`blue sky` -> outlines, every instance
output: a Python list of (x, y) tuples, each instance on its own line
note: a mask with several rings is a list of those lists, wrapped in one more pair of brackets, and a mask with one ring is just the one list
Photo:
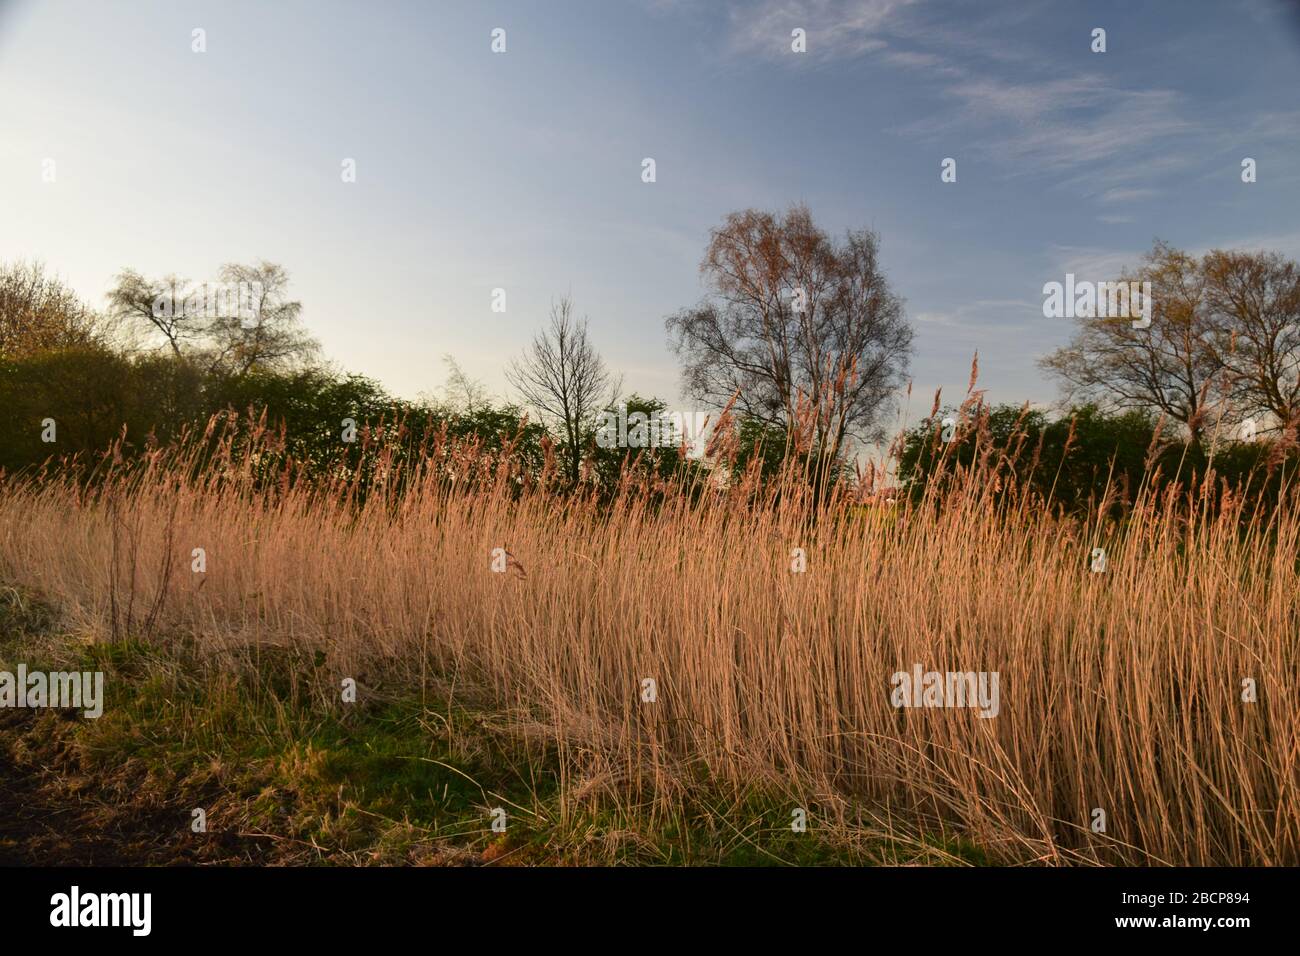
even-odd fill
[[(502, 370), (543, 321), (551, 298), (569, 291), (606, 359), (631, 389), (685, 406), (662, 319), (701, 297), (698, 263), (709, 231), (731, 210), (804, 202), (831, 233), (868, 226), (881, 234), (884, 265), (917, 330), (911, 419), (927, 412), (934, 388), (964, 392), (972, 352), (980, 350), (981, 382), (993, 400), (1052, 402), (1058, 394), (1034, 361), (1069, 338), (1070, 322), (1042, 317), (1042, 284), (1065, 276), (1107, 280), (1160, 237), (1182, 248), (1274, 248), (1300, 258), (1300, 13), (1280, 0), (941, 3), (924, 0), (578, 0), (495, 3), (0, 0), (0, 259), (39, 258), (97, 305), (120, 268), (212, 279), (220, 263), (266, 258), (288, 267), (307, 322), (330, 358), (407, 396), (440, 389), (447, 352), (499, 394), (507, 393)], [(507, 289), (508, 312), (490, 311), (492, 288)], [(957, 183), (939, 181), (944, 157), (957, 159)], [(1257, 160), (1258, 182), (1241, 183), (1240, 161)], [(806, 29), (808, 53), (790, 52), (793, 28)], [(506, 29), (507, 53), (490, 52), (491, 30)], [(1107, 53), (1090, 52), (1093, 28), (1107, 30)], [(656, 159), (657, 183), (641, 182), (642, 158)], [(356, 159), (357, 182), (341, 182), (341, 161)], [(207, 52), (191, 52), (192, 29), (206, 30)], [(56, 160), (56, 182), (41, 181), (46, 158)]]

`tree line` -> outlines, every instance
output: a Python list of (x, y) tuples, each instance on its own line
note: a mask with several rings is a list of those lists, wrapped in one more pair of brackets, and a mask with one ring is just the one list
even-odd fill
[(1269, 434), (1293, 442), (1300, 415), (1300, 266), (1276, 252), (1212, 250), (1199, 258), (1159, 241), (1122, 280), (1150, 282), (1153, 315), (1147, 328), (1122, 317), (1081, 316), (1072, 342), (1041, 360), (1042, 367), (1061, 381), (1070, 397), (1096, 401), (1114, 409), (1154, 411), (1181, 426), (1191, 444), (1199, 446), (1215, 430), (1246, 435)]
[[(339, 445), (343, 420), (405, 436), (434, 429), (510, 454), (531, 470), (554, 466), (566, 484), (612, 484), (631, 458), (650, 475), (753, 465), (770, 474), (793, 455), (814, 480), (844, 478), (861, 449), (887, 439), (896, 396), (907, 382), (914, 332), (879, 260), (880, 237), (867, 229), (832, 238), (802, 205), (780, 212), (747, 210), (731, 214), (709, 234), (700, 266), (704, 296), (665, 319), (670, 343), (681, 363), (685, 395), (713, 413), (714, 437), (703, 459), (669, 443), (644, 448), (610, 447), (598, 440), (601, 417), (622, 405), (626, 415), (655, 416), (668, 406), (658, 398), (622, 394), (622, 381), (604, 363), (571, 297), (554, 302), (546, 324), (504, 370), (516, 401), (498, 401), (450, 360), (443, 394), (409, 402), (322, 359), (282, 266), (267, 262), (225, 264), (211, 282), (197, 283), (172, 275), (150, 279), (129, 268), (116, 275), (104, 308), (93, 308), (38, 263), (0, 264), (0, 398), (8, 412), (0, 423), (0, 468), (12, 473), (69, 454), (88, 461), (117, 440), (126, 454), (174, 439), (224, 411), (280, 428), (294, 460), (325, 469), (362, 452)], [(1080, 315), (1071, 342), (1040, 362), (1063, 386), (1062, 412), (985, 406), (979, 392), (957, 409), (939, 409), (898, 439), (898, 480), (917, 489), (988, 441), (1037, 441), (1036, 469), (1055, 472), (1056, 501), (1095, 500), (1105, 472), (1135, 482), (1153, 444), (1162, 448), (1165, 473), (1182, 479), (1217, 466), (1244, 481), (1247, 463), (1274, 465), (1293, 453), (1300, 408), (1300, 269), (1278, 253), (1215, 250), (1197, 257), (1158, 242), (1120, 281), (1149, 281), (1154, 309), (1149, 325), (1102, 315)], [(52, 419), (58, 429), (55, 442), (39, 425)]]

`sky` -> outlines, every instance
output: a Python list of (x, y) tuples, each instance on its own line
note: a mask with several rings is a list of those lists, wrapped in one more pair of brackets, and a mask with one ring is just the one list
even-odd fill
[[(705, 294), (698, 267), (710, 232), (730, 211), (805, 203), (829, 234), (867, 228), (879, 233), (883, 266), (916, 329), (909, 421), (927, 414), (935, 387), (960, 398), (975, 350), (990, 401), (1052, 403), (1060, 394), (1036, 360), (1068, 340), (1072, 321), (1043, 317), (1044, 283), (1112, 279), (1159, 238), (1194, 252), (1217, 248), (1275, 249), (1300, 259), (1300, 10), (1284, 0), (1157, 0), (947, 3), (921, 0), (535, 0), (531, 2), (0, 0), (0, 260), (39, 259), (98, 307), (120, 269), (212, 279), (223, 262), (269, 259), (287, 268), (306, 323), (334, 362), (409, 398), (441, 389), (447, 353), (499, 396), (511, 397), (502, 370), (541, 327), (553, 298), (570, 293), (604, 359), (633, 391), (688, 409), (663, 319)], [(506, 289), (506, 313), (492, 312), (492, 289)], [(1244, 157), (1256, 160), (1256, 182), (1241, 182)], [(940, 181), (945, 158), (956, 159), (956, 182)], [(806, 30), (806, 53), (791, 50), (794, 29)], [(641, 181), (644, 158), (655, 159), (656, 182)], [(1106, 30), (1106, 52), (1092, 52), (1094, 29)], [(496, 28), (505, 30), (505, 53), (491, 51)], [(205, 52), (194, 52), (194, 29), (204, 30)], [(341, 175), (346, 159), (355, 161), (355, 183)]]

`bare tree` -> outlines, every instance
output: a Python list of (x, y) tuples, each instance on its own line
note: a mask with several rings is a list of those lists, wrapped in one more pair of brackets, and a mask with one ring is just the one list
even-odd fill
[(1131, 317), (1085, 316), (1077, 318), (1078, 328), (1070, 344), (1041, 359), (1040, 366), (1063, 381), (1067, 397), (1091, 400), (1110, 407), (1155, 409), (1187, 428), (1192, 442), (1199, 443), (1211, 410), (1225, 398), (1224, 366), (1216, 347), (1217, 333), (1198, 259), (1157, 241), (1135, 272), (1121, 277), (1120, 282), (1149, 281), (1152, 305), (1149, 328), (1134, 327)]
[(283, 267), (263, 260), (251, 265), (227, 264), (221, 268), (217, 283), (195, 287), (187, 280), (171, 275), (159, 281), (150, 281), (130, 268), (120, 273), (108, 296), (114, 315), (128, 324), (157, 333), (173, 354), (202, 360), (211, 369), (242, 375), (256, 367), (285, 370), (311, 363), (319, 353), (319, 344), (300, 325), (302, 304), (287, 297), (289, 275)]
[(565, 296), (551, 306), (549, 326), (538, 333), (521, 358), (510, 363), (506, 370), (507, 379), (529, 405), (539, 412), (546, 423), (561, 433), (565, 447), (565, 468), (568, 478), (576, 483), (580, 474), (584, 438), (593, 428), (596, 415), (609, 404), (618, 388), (589, 339), (587, 319), (574, 320), (572, 298)]
[(227, 264), (220, 270), (220, 280), (227, 287), (247, 293), (249, 308), (229, 309), (213, 318), (205, 331), (211, 344), (211, 365), (242, 375), (256, 367), (278, 370), (292, 369), (311, 363), (319, 353), (319, 343), (301, 327), (302, 302), (289, 299), (287, 293), (289, 274), (282, 266), (263, 260), (254, 265)]
[(686, 391), (696, 399), (722, 408), (736, 395), (736, 406), (746, 416), (786, 429), (812, 413), (815, 432), (814, 439), (821, 454), (836, 457), (846, 439), (875, 440), (883, 437), (883, 415), (894, 392), (903, 384), (911, 352), (912, 330), (904, 318), (902, 300), (893, 293), (878, 261), (878, 237), (870, 231), (850, 232), (840, 244), (815, 225), (807, 208), (798, 204), (781, 216), (751, 209), (729, 215), (721, 227), (713, 230), (700, 268), (711, 293), (698, 305), (668, 317), (666, 324), (678, 355), (683, 359)]
[(1208, 302), (1217, 333), (1218, 358), (1229, 371), (1233, 397), (1245, 414), (1272, 415), (1280, 427), (1296, 423), (1300, 416), (1300, 266), (1277, 253), (1228, 252), (1214, 250), (1203, 259)]
[(103, 319), (57, 278), (46, 274), (42, 264), (20, 262), (0, 266), (0, 357), (86, 344), (98, 340), (105, 331)]
[(472, 414), (482, 408), (489, 406), (491, 401), (487, 387), (479, 380), (470, 378), (451, 354), (444, 354), (443, 360), (448, 370), (448, 378), (443, 387), (443, 392), (446, 403), (452, 408)]
[(176, 290), (185, 290), (190, 282), (171, 274), (159, 281), (149, 281), (138, 272), (128, 268), (119, 273), (107, 296), (112, 314), (128, 328), (149, 330), (158, 333), (176, 357), (182, 356), (182, 342), (201, 334), (200, 322), (203, 316), (187, 316), (183, 304), (185, 295), (181, 294), (181, 308), (175, 308)]

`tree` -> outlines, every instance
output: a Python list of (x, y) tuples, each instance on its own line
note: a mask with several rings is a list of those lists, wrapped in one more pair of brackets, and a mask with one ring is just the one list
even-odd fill
[(869, 231), (850, 231), (839, 244), (816, 226), (807, 208), (798, 204), (781, 216), (752, 209), (730, 214), (711, 234), (700, 268), (710, 292), (700, 304), (670, 316), (666, 323), (675, 351), (683, 360), (686, 391), (695, 399), (721, 409), (734, 397), (741, 416), (787, 432), (809, 425), (818, 454), (836, 457), (846, 439), (877, 440), (882, 437), (884, 412), (893, 393), (903, 384), (911, 352), (912, 330), (904, 318), (902, 300), (892, 292), (878, 260), (879, 237)]
[(239, 292), (239, 302), (244, 302), (245, 289), (251, 309), (227, 310), (213, 319), (207, 330), (212, 346), (213, 366), (241, 375), (254, 368), (285, 372), (303, 368), (313, 361), (319, 352), (319, 343), (301, 327), (302, 303), (287, 298), (288, 272), (280, 265), (261, 260), (255, 265), (227, 264), (219, 271), (222, 285)]
[(319, 352), (319, 343), (300, 326), (302, 304), (287, 297), (288, 273), (282, 266), (262, 260), (253, 265), (227, 264), (220, 269), (218, 281), (197, 286), (173, 275), (152, 282), (130, 268), (121, 272), (108, 296), (114, 316), (131, 325), (156, 332), (176, 357), (194, 358), (210, 370), (241, 376), (255, 369), (289, 372), (308, 367)]
[(1211, 410), (1224, 398), (1224, 366), (1216, 346), (1218, 333), (1209, 304), (1201, 266), (1197, 259), (1158, 240), (1134, 274), (1124, 274), (1119, 282), (1149, 281), (1152, 307), (1150, 327), (1135, 328), (1132, 318), (1097, 315), (1077, 317), (1078, 328), (1070, 344), (1041, 359), (1039, 365), (1062, 381), (1068, 399), (1093, 401), (1109, 408), (1155, 410), (1187, 428), (1193, 446), (1199, 444)]
[(1300, 417), (1300, 266), (1277, 253), (1226, 252), (1214, 250), (1203, 259), (1208, 304), (1216, 331), (1217, 358), (1229, 372), (1232, 395), (1244, 414), (1272, 415), (1280, 426), (1294, 425)]
[[(174, 307), (174, 290), (184, 289), (189, 283), (173, 274), (160, 281), (152, 282), (133, 269), (128, 268), (119, 273), (107, 296), (112, 314), (128, 328), (150, 330), (160, 334), (176, 358), (182, 355), (182, 342), (200, 334), (199, 323), (203, 316), (187, 315), (183, 306), (179, 309)], [(155, 307), (165, 300), (168, 307)]]
[[(982, 486), (995, 501), (1014, 502), (1026, 491), (1069, 513), (1095, 515), (1104, 501), (1109, 515), (1117, 518), (1133, 506), (1144, 485), (1156, 489), (1174, 481), (1189, 487), (1206, 478), (1217, 488), (1231, 488), (1247, 502), (1249, 512), (1273, 507), (1291, 480), (1289, 469), (1275, 466), (1296, 461), (1295, 450), (1254, 443), (1233, 443), (1224, 447), (1197, 446), (1175, 433), (1167, 417), (1163, 425), (1149, 408), (1110, 413), (1093, 405), (1074, 407), (1055, 417), (1025, 406), (980, 404), (967, 419), (959, 409), (936, 407), (932, 414), (900, 436), (897, 478), (912, 499), (920, 500), (931, 486), (943, 487), (950, 479), (962, 484), (974, 469), (989, 468)], [(943, 440), (945, 420), (954, 418), (963, 422), (947, 442)]]
[(443, 360), (448, 370), (448, 378), (443, 387), (443, 393), (447, 406), (453, 410), (471, 415), (481, 409), (490, 407), (491, 401), (487, 387), (479, 380), (470, 378), (451, 354), (444, 354)]
[(104, 330), (102, 317), (80, 300), (76, 293), (55, 277), (47, 275), (42, 264), (19, 262), (0, 266), (0, 356), (15, 357), (45, 350), (87, 346), (96, 342)]
[[(77, 345), (66, 348), (42, 350), (11, 359), (0, 360), (0, 397), (7, 412), (0, 423), (0, 468), (14, 470), (55, 457), (102, 449), (119, 434), (128, 416), (132, 394), (129, 362), (99, 345)], [(54, 421), (53, 442), (46, 443), (41, 432), (46, 421)]]
[(670, 477), (691, 466), (691, 442), (697, 437), (693, 431), (695, 424), (669, 411), (667, 402), (652, 396), (646, 397), (632, 392), (619, 403), (611, 402), (602, 411), (602, 421), (590, 446), (589, 463), (593, 464), (601, 485), (611, 489), (628, 470), (635, 470), (644, 476)]
[(567, 296), (552, 304), (549, 326), (538, 334), (520, 359), (512, 361), (506, 369), (507, 380), (522, 396), (527, 404), (537, 410), (546, 422), (561, 433), (565, 448), (564, 465), (568, 479), (576, 484), (580, 475), (584, 438), (592, 431), (597, 413), (612, 401), (618, 388), (589, 340), (587, 320), (577, 321), (573, 318), (573, 300)]

